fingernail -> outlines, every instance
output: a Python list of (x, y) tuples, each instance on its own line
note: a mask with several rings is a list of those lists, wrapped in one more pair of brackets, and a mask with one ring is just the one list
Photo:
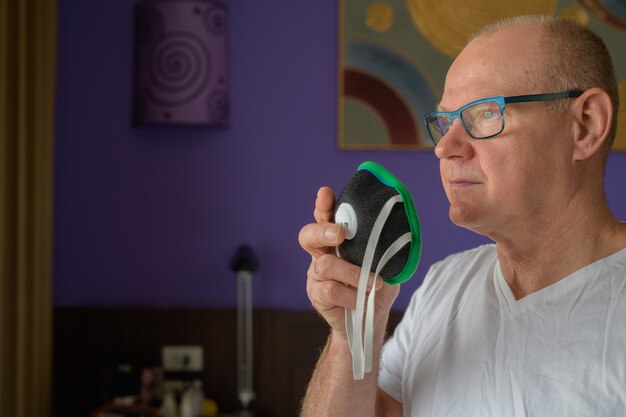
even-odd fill
[(337, 239), (339, 232), (338, 227), (336, 226), (330, 226), (325, 229), (325, 230), (324, 234), (326, 238), (333, 241)]

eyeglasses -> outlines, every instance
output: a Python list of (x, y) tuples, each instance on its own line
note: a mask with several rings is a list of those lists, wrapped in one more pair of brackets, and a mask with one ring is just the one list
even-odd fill
[(548, 101), (566, 98), (573, 98), (578, 97), (584, 92), (579, 90), (569, 90), (565, 92), (512, 96), (508, 97), (498, 96), (488, 97), (471, 102), (454, 111), (448, 112), (435, 111), (424, 116), (424, 122), (433, 141), (436, 145), (449, 130), (456, 118), (460, 119), (464, 129), (473, 139), (485, 139), (493, 137), (501, 133), (504, 129), (504, 115), (505, 103), (514, 103)]

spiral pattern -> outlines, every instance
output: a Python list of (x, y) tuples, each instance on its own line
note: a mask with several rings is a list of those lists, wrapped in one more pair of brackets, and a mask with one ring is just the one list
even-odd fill
[(367, 27), (376, 32), (383, 33), (390, 29), (394, 24), (395, 16), (395, 12), (392, 6), (385, 2), (374, 2), (366, 9), (365, 23)]
[(222, 36), (226, 34), (227, 28), (227, 21), (226, 10), (222, 8), (213, 7), (206, 10), (204, 17), (204, 26), (208, 32), (215, 36)]
[(190, 101), (203, 91), (206, 86), (211, 75), (211, 55), (202, 40), (189, 33), (179, 32), (170, 32), (157, 43), (151, 53), (150, 60), (150, 89), (151, 99), (157, 103), (164, 105), (179, 105)]
[(229, 104), (228, 95), (227, 91), (223, 90), (215, 90), (210, 96), (208, 100), (208, 107), (209, 117), (211, 121), (216, 122), (221, 122), (225, 123), (228, 119), (229, 113)]

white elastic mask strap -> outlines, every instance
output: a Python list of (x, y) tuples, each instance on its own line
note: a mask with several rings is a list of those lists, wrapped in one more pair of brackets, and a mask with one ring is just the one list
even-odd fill
[[(374, 319), (375, 305), (375, 297), (376, 289), (374, 284), (368, 297), (365, 319), (364, 348), (365, 363), (364, 364), (364, 372), (368, 373), (372, 371), (373, 355)], [(407, 244), (411, 242), (412, 238), (411, 233), (407, 232), (396, 240), (386, 251), (381, 258), (377, 267), (375, 276), (378, 276), (389, 260)]]
[[(352, 354), (353, 374), (355, 380), (363, 379), (365, 372), (371, 371), (372, 365), (373, 335), (373, 324), (375, 297), (375, 282), (373, 282), (372, 289), (368, 301), (368, 310), (367, 315), (370, 321), (369, 332), (366, 327), (365, 348), (363, 337), (363, 326), (366, 292), (374, 256), (380, 235), (388, 217), (394, 205), (403, 200), (399, 194), (390, 198), (381, 209), (370, 234), (364, 255), (357, 291), (356, 310), (346, 308), (345, 312), (347, 336)], [(375, 276), (377, 276), (384, 265), (399, 249), (406, 244), (398, 241), (405, 240), (404, 235), (387, 250), (379, 262)], [(408, 241), (410, 242), (410, 232)]]

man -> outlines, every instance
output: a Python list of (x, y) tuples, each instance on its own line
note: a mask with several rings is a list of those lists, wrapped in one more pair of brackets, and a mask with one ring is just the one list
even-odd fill
[(456, 224), (491, 238), (496, 243), (454, 255), (432, 267), (394, 334), (382, 350), (388, 313), (399, 289), (376, 280), (375, 370), (362, 381), (354, 381), (344, 321), (344, 307), (354, 308), (359, 268), (333, 256), (333, 247), (343, 242), (345, 231), (332, 223), (333, 192), (325, 187), (318, 192), (314, 223), (301, 229), (300, 243), (312, 256), (306, 288), (312, 303), (333, 329), (304, 399), (302, 416), (626, 416), (626, 248), (626, 227), (609, 212), (603, 190), (604, 164), (615, 134), (618, 96), (611, 60), (602, 41), (587, 29), (567, 20), (525, 17), (497, 23), (480, 31), (456, 58), (447, 75), (439, 110), (426, 117), (440, 163), (441, 178), (450, 203), (449, 218)]

